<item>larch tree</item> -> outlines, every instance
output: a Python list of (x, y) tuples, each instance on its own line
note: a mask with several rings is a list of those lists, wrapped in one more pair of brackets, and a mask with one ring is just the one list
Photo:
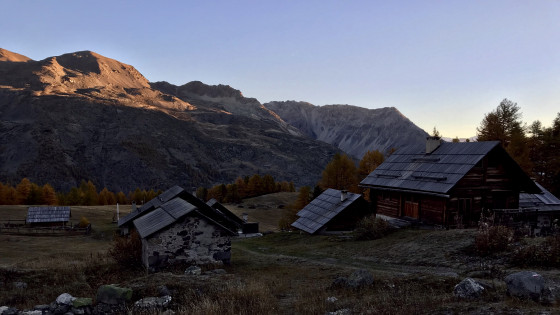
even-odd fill
[(336, 153), (331, 161), (327, 165), (323, 171), (321, 180), (319, 182), (319, 186), (324, 190), (331, 188), (339, 190), (347, 190), (353, 192), (358, 192), (357, 170), (353, 160), (345, 154)]
[(385, 158), (381, 152), (377, 150), (370, 151), (368, 150), (361, 159), (359, 163), (358, 172), (359, 179), (361, 180), (368, 176), (372, 172), (380, 165), (384, 162)]

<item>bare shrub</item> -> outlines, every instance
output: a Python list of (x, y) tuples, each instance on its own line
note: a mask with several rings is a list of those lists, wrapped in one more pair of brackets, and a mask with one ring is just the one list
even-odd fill
[(552, 267), (560, 267), (560, 233), (553, 236), (550, 236), (538, 243), (524, 246), (515, 251), (511, 259), (513, 264), (524, 267), (529, 266)]
[(490, 226), (480, 229), (479, 230), (475, 238), (475, 247), (478, 254), (483, 256), (485, 255), (489, 255), (507, 250), (513, 241), (513, 231), (507, 227), (498, 225), (496, 226)]
[(90, 222), (86, 217), (82, 216), (80, 219), (80, 220), (77, 226), (80, 228), (86, 228), (90, 223)]
[(128, 237), (122, 237), (115, 235), (112, 245), (108, 252), (108, 253), (120, 266), (127, 267), (138, 267), (142, 266), (142, 245), (140, 237), (137, 231), (132, 231)]
[(389, 225), (387, 221), (375, 217), (375, 215), (370, 215), (358, 221), (357, 226), (354, 232), (354, 236), (356, 240), (372, 240), (381, 238), (391, 233), (394, 229)]

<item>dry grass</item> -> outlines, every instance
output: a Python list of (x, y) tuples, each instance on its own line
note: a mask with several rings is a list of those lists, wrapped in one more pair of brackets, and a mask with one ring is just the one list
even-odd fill
[(240, 204), (226, 204), (225, 206), (231, 211), (238, 216), (241, 217), (243, 213), (247, 213), (249, 217), (249, 222), (259, 222), (259, 230), (264, 232), (269, 231), (279, 231), (278, 224), (282, 216), (283, 209), (280, 207), (285, 207), (294, 201), (298, 193), (294, 192), (281, 192), (252, 198), (246, 199)]

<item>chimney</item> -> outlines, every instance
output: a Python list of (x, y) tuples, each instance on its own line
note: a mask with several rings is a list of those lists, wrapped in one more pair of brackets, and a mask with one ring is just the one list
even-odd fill
[(135, 201), (133, 201), (131, 205), (132, 205), (132, 211), (130, 212), (135, 212), (137, 211), (137, 207)]
[(341, 190), (341, 202), (345, 201), (347, 198), (347, 190)]
[(427, 137), (426, 146), (426, 154), (430, 154), (434, 151), (441, 145), (442, 141), (440, 137), (430, 136), (431, 137)]
[(244, 222), (247, 223), (248, 221), (248, 214), (246, 213), (242, 213), (242, 217)]

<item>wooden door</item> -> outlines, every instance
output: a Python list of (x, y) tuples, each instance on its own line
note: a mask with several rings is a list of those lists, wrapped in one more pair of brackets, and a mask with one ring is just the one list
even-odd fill
[(419, 203), (417, 202), (405, 201), (404, 213), (404, 217), (405, 216), (413, 218), (419, 218)]

